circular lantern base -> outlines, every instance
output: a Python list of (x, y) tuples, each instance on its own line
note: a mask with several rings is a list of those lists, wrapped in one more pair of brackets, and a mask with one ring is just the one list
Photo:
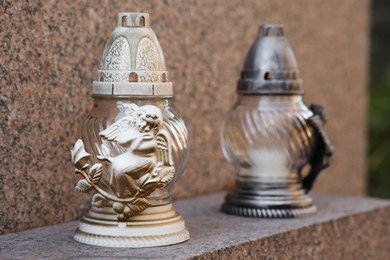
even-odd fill
[(222, 207), (222, 211), (229, 214), (242, 216), (246, 217), (263, 218), (295, 218), (309, 216), (314, 214), (318, 211), (315, 205), (304, 208), (258, 208), (250, 207), (238, 206), (223, 204)]
[(273, 192), (273, 196), (268, 193), (271, 191), (257, 191), (257, 194), (253, 192), (245, 192), (241, 190), (235, 190), (227, 195), (221, 209), (224, 212), (230, 214), (248, 217), (261, 218), (294, 218), (303, 217), (315, 214), (317, 210), (316, 206), (312, 203), (312, 199), (302, 191), (293, 193), (288, 190)]
[(81, 219), (79, 227), (75, 232), (74, 239), (79, 242), (91, 245), (107, 247), (123, 247), (136, 248), (162, 246), (176, 244), (189, 240), (189, 233), (181, 216), (172, 208), (172, 204), (162, 206), (153, 206), (148, 208), (136, 216), (130, 218), (125, 222), (118, 222), (116, 214), (111, 207), (106, 207), (101, 209), (94, 207), (90, 210), (89, 214)]

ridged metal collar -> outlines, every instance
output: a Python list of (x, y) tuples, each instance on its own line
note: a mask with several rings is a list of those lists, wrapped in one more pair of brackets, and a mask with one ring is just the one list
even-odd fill
[(293, 52), (288, 41), (284, 36), (283, 28), (281, 25), (269, 24), (263, 24), (259, 30), (259, 34), (251, 48), (246, 58), (243, 71), (242, 69), (241, 78), (238, 82), (237, 91), (240, 94), (303, 94), (302, 84), (302, 80), (300, 79), (298, 66)]
[(99, 70), (98, 69), (97, 78), (93, 83), (93, 87), (92, 96), (173, 96), (172, 83), (168, 81), (168, 72), (166, 68), (162, 50), (154, 31), (149, 26), (149, 13), (118, 13), (118, 25), (112, 33), (105, 47)]

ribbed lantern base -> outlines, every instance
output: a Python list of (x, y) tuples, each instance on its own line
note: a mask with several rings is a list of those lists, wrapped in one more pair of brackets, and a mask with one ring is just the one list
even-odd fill
[[(298, 185), (288, 188), (289, 187), (281, 188), (269, 187), (267, 188), (263, 186), (260, 189), (259, 185), (254, 185), (253, 189), (243, 189), (238, 187), (227, 195), (221, 209), (225, 213), (247, 217), (264, 218), (293, 218), (309, 216), (316, 213), (317, 209), (312, 200), (301, 188), (296, 189)], [(250, 185), (246, 184), (247, 188)]]
[(272, 208), (259, 208), (229, 205), (225, 203), (222, 206), (222, 211), (229, 214), (237, 215), (246, 217), (263, 218), (295, 218), (308, 216), (316, 213), (317, 211), (316, 206), (314, 205), (304, 208), (280, 208), (276, 207)]
[(150, 207), (138, 215), (131, 218), (126, 222), (118, 222), (116, 213), (112, 209), (108, 207), (101, 209), (93, 207), (87, 216), (83, 217), (78, 228), (75, 232), (74, 239), (79, 242), (96, 246), (113, 247), (128, 247), (133, 248), (161, 246), (175, 244), (183, 242), (189, 239), (189, 233), (181, 216), (172, 208), (172, 204), (169, 205)]

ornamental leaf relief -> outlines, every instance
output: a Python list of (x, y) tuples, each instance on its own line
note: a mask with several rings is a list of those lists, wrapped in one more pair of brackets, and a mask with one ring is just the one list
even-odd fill
[(155, 45), (151, 40), (147, 38), (143, 38), (138, 44), (136, 60), (136, 67), (138, 71), (160, 71), (161, 69), (161, 61), (160, 56)]
[(120, 70), (127, 70), (131, 69), (131, 62), (130, 49), (128, 41), (123, 37), (118, 37), (113, 43), (110, 48), (108, 52), (104, 55), (102, 64), (101, 65), (101, 69)]

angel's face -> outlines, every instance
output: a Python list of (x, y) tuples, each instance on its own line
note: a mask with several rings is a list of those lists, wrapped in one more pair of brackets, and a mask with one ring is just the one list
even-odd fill
[(144, 133), (154, 131), (152, 132), (157, 133), (159, 130), (159, 121), (160, 121), (157, 115), (151, 114), (145, 114), (140, 116), (139, 131)]
[(138, 127), (140, 132), (152, 132), (157, 133), (159, 130), (161, 126), (162, 122), (162, 117), (161, 110), (158, 108), (154, 106), (148, 105), (143, 105), (139, 111), (138, 116)]

